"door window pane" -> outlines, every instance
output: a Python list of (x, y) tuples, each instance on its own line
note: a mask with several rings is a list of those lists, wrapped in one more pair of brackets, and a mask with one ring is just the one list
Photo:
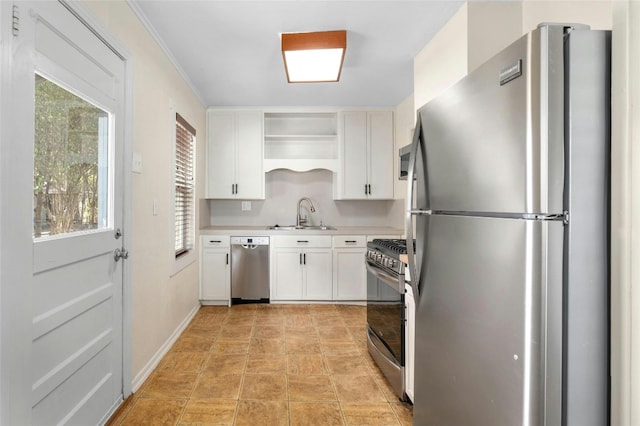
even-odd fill
[(105, 228), (109, 225), (108, 202), (108, 170), (109, 126), (110, 114), (41, 76), (35, 74), (34, 184), (34, 205), (33, 236), (37, 238), (53, 235)]

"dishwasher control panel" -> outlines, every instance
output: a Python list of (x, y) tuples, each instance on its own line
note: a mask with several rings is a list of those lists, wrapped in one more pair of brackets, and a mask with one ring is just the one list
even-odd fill
[(262, 245), (269, 245), (269, 236), (241, 237), (233, 236), (231, 238), (231, 245), (251, 245), (255, 246)]

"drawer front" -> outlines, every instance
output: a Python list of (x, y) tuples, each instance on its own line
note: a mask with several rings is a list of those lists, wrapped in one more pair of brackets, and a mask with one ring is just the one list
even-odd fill
[(333, 247), (336, 248), (365, 247), (366, 245), (366, 237), (363, 235), (349, 235), (345, 236), (333, 236)]
[(201, 238), (201, 247), (203, 248), (226, 247), (230, 247), (230, 236), (226, 235), (202, 235)]
[(331, 236), (305, 235), (288, 235), (286, 236), (273, 236), (271, 239), (272, 246), (277, 247), (298, 247), (302, 248), (307, 247), (326, 247), (330, 248), (332, 243)]

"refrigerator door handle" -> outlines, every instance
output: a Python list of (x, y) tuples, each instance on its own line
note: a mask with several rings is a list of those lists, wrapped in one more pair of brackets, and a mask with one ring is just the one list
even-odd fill
[(434, 211), (430, 210), (426, 210), (416, 209), (412, 209), (414, 210), (409, 210), (409, 213), (412, 215), (432, 215)]
[(418, 305), (420, 297), (419, 285), (420, 277), (417, 273), (416, 263), (413, 240), (414, 240), (413, 229), (413, 215), (418, 214), (424, 214), (416, 212), (422, 212), (427, 210), (414, 209), (413, 204), (414, 184), (415, 169), (418, 149), (420, 144), (422, 131), (421, 117), (419, 111), (417, 115), (417, 120), (411, 147), (408, 167), (407, 182), (407, 190), (405, 224), (405, 232), (407, 243), (408, 266), (411, 279), (411, 287), (416, 305)]

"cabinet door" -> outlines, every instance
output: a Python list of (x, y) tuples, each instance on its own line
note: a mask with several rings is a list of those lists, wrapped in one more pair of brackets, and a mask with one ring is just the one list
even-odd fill
[(393, 169), (395, 160), (394, 145), (394, 137), (393, 114), (391, 111), (374, 111), (368, 113), (368, 152), (367, 158), (369, 159), (368, 178), (370, 189), (369, 199), (393, 199), (394, 174)]
[(333, 275), (334, 277), (333, 283), (334, 289), (333, 295), (335, 300), (366, 300), (367, 296), (366, 269), (364, 263), (366, 248), (361, 249), (334, 249)]
[(304, 254), (305, 261), (304, 268), (304, 291), (303, 298), (306, 300), (332, 300), (332, 253), (331, 249), (305, 249)]
[(236, 198), (247, 199), (265, 199), (265, 189), (263, 163), (263, 113), (260, 111), (241, 111), (237, 113), (237, 173), (236, 177), (237, 191)]
[(340, 187), (336, 198), (345, 199), (366, 199), (365, 186), (367, 183), (367, 113), (363, 111), (350, 111), (343, 113), (342, 128), (342, 157)]
[(227, 249), (202, 249), (201, 264), (200, 299), (205, 301), (209, 300), (214, 301), (228, 301), (230, 292), (230, 280), (229, 257), (229, 253)]
[(207, 167), (206, 171), (207, 177), (207, 198), (234, 198), (232, 187), (236, 182), (236, 132), (235, 113), (223, 111), (209, 111), (207, 114)]
[(275, 300), (302, 300), (302, 277), (301, 250), (297, 249), (276, 249), (273, 251), (272, 276), (272, 281), (271, 285), (272, 289), (271, 298)]

